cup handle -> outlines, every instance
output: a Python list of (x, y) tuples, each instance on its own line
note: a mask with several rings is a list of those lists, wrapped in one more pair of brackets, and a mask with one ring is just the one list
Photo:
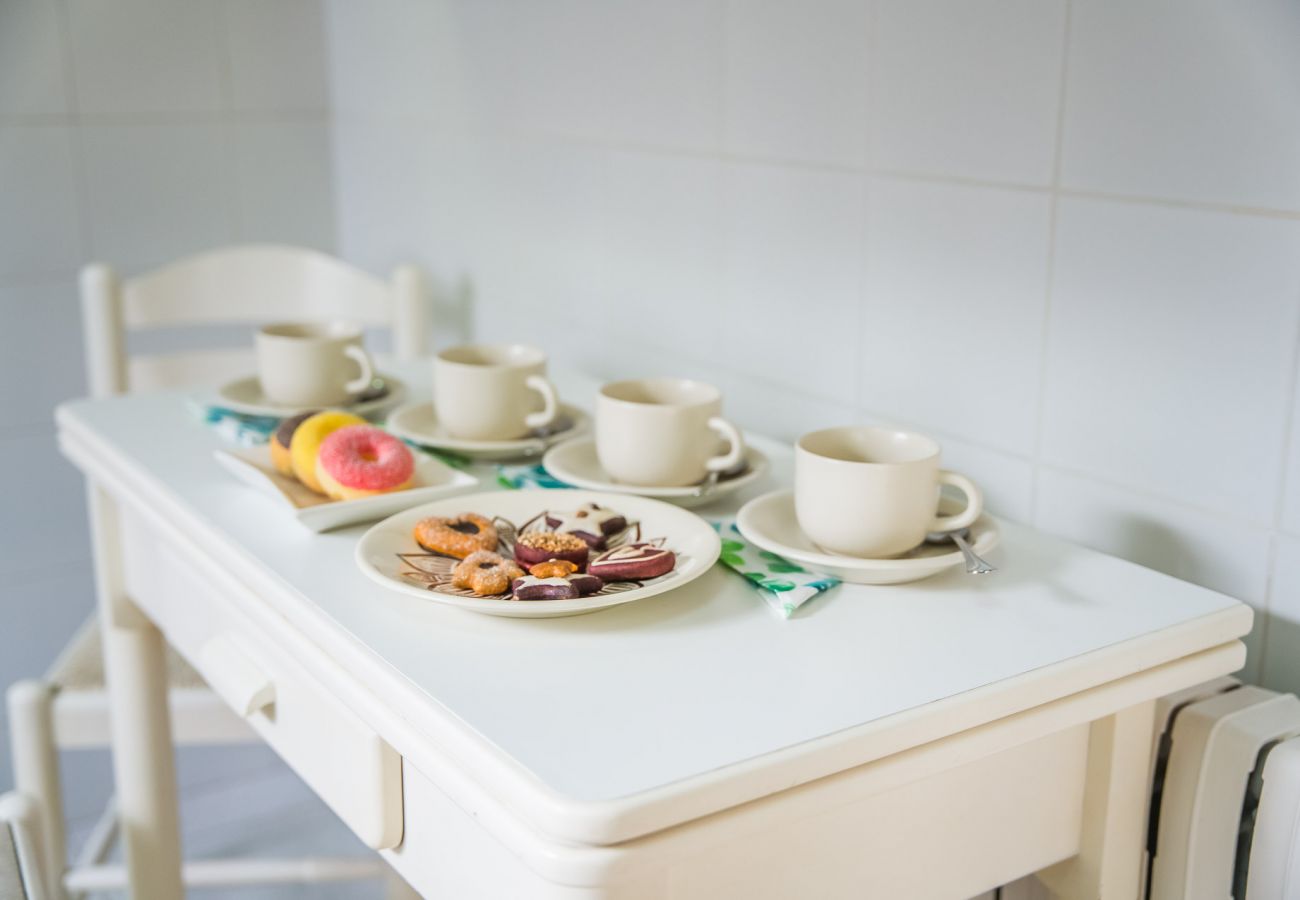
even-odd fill
[(347, 382), (344, 387), (346, 392), (353, 395), (358, 395), (365, 392), (370, 386), (374, 379), (374, 367), (370, 356), (364, 348), (355, 344), (350, 344), (343, 348), (345, 355), (357, 362), (362, 374), (357, 379)]
[(956, 487), (964, 493), (967, 499), (967, 506), (962, 512), (952, 515), (935, 517), (928, 530), (932, 532), (945, 532), (956, 531), (968, 527), (974, 523), (983, 511), (983, 496), (979, 488), (969, 479), (957, 473), (941, 469), (939, 476), (939, 483)]
[(545, 405), (541, 411), (528, 414), (525, 418), (525, 423), (531, 430), (548, 425), (554, 421), (557, 416), (559, 408), (557, 395), (554, 387), (548, 379), (540, 375), (533, 375), (527, 377), (525, 384), (529, 388), (541, 394)]
[(713, 472), (724, 472), (739, 466), (743, 459), (745, 447), (740, 431), (726, 419), (716, 416), (710, 418), (707, 423), (708, 427), (722, 436), (730, 443), (727, 453), (708, 459), (706, 463), (706, 470)]

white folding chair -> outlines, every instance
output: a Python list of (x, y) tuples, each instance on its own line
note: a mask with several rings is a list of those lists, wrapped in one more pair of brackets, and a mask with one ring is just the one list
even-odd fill
[(0, 900), (48, 900), (47, 880), (38, 846), (35, 806), (29, 798), (17, 793), (0, 795)]
[[(388, 327), (397, 358), (412, 359), (427, 353), (431, 326), (430, 302), (419, 270), (400, 266), (387, 282), (326, 255), (298, 248), (256, 245), (219, 250), (195, 256), (124, 281), (104, 264), (85, 267), (81, 280), (86, 365), (91, 395), (108, 396), (135, 390), (206, 383), (252, 371), (251, 334), (241, 348), (129, 357), (126, 333), (145, 329), (278, 321), (346, 320), (368, 327)], [(110, 805), (73, 865), (67, 863), (58, 749), (104, 747), (111, 741), (100, 629), (92, 616), (62, 652), (44, 679), (18, 682), (7, 692), (16, 789), (30, 799), (49, 896), (125, 887), (124, 869), (103, 864), (116, 834), (116, 816)], [(179, 745), (257, 742), (255, 735), (177, 654), (168, 652), (167, 672), (173, 741)], [(219, 860), (185, 865), (186, 883), (206, 886), (295, 881), (319, 881), (375, 877), (387, 871), (378, 860), (317, 858), (306, 860)]]

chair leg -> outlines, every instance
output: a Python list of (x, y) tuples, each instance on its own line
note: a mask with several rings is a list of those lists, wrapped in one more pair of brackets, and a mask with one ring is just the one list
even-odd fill
[(33, 680), (24, 680), (11, 685), (7, 694), (15, 788), (30, 798), (35, 808), (37, 835), (48, 892), (52, 897), (63, 898), (62, 877), (66, 867), (66, 857), (62, 791), (52, 709), (54, 690), (49, 684)]

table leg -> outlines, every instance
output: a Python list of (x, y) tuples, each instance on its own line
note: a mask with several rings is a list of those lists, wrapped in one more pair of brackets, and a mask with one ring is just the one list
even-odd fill
[(112, 748), (122, 839), (129, 873), (130, 895), (134, 900), (176, 900), (183, 897), (179, 826), (163, 638), (159, 630), (125, 597), (116, 506), (106, 493), (92, 485), (88, 492), (99, 614), (102, 633), (106, 683), (110, 699)]
[(1140, 889), (1149, 788), (1149, 769), (1154, 728), (1154, 701), (1148, 701), (1091, 724), (1079, 854), (1037, 874), (1039, 879), (1056, 896), (1066, 900), (1136, 900)]

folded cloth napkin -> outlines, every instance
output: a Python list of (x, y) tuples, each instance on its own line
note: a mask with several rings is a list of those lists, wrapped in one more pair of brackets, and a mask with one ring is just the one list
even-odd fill
[(242, 414), (222, 407), (204, 404), (192, 399), (186, 402), (191, 412), (201, 421), (211, 426), (225, 439), (240, 446), (251, 447), (267, 444), (282, 419), (272, 416), (262, 416)]
[(711, 522), (722, 538), (721, 562), (750, 581), (770, 607), (784, 618), (790, 618), (797, 609), (818, 595), (840, 584), (840, 579), (829, 575), (810, 572), (774, 553), (755, 547), (746, 540), (736, 527), (734, 519), (719, 519)]
[(499, 464), (497, 468), (497, 482), (501, 487), (509, 489), (540, 488), (570, 488), (574, 487), (551, 476), (541, 464)]

